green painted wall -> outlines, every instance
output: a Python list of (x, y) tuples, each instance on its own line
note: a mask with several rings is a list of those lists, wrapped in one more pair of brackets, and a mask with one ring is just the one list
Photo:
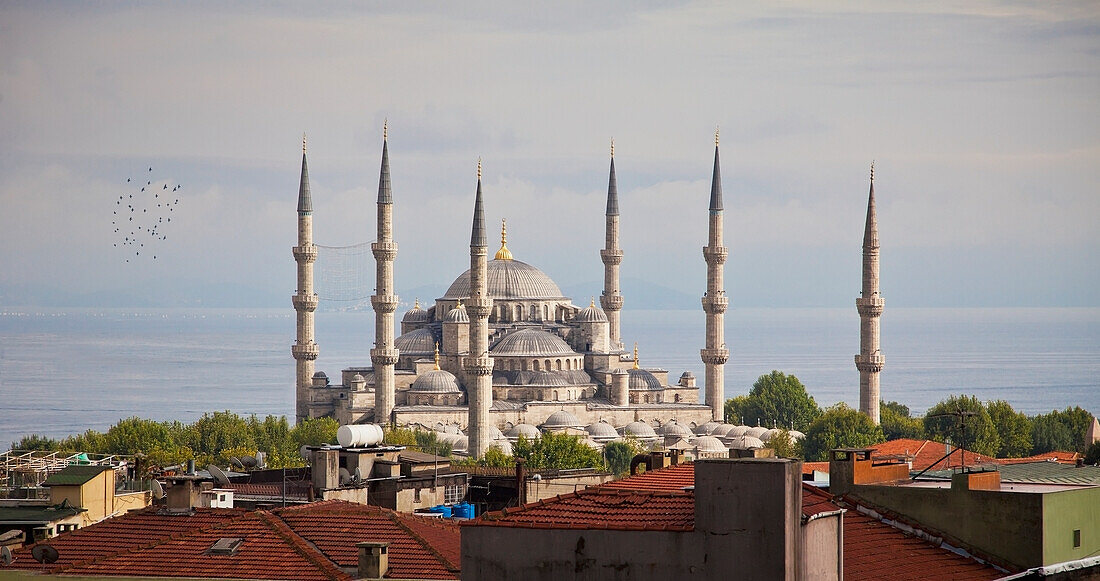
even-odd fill
[[(1043, 495), (1043, 535), (1042, 540), (1044, 565), (1080, 559), (1100, 554), (1100, 487), (1072, 490)], [(1081, 547), (1073, 548), (1073, 530), (1081, 530)]]

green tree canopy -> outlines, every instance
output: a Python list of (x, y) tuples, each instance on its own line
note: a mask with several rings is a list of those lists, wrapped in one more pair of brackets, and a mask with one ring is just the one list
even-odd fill
[(901, 438), (924, 439), (925, 435), (923, 423), (920, 419), (911, 417), (909, 407), (896, 402), (880, 402), (880, 423), (887, 441)]
[(789, 431), (784, 429), (780, 429), (770, 438), (764, 442), (766, 447), (774, 449), (777, 456), (785, 458), (803, 458), (802, 443), (792, 438)]
[(1046, 414), (1035, 416), (1032, 425), (1032, 436), (1033, 446), (1032, 453), (1036, 454), (1054, 451), (1061, 451), (1084, 452), (1086, 448), (1085, 435), (1093, 420), (1092, 414), (1078, 406), (1073, 406), (1061, 411), (1056, 410)]
[(995, 400), (987, 402), (986, 407), (996, 431), (1000, 438), (1000, 445), (997, 452), (997, 457), (1004, 458), (1024, 457), (1031, 454), (1032, 447), (1032, 422), (1025, 414), (1015, 411), (1006, 400)]
[(539, 438), (529, 441), (521, 436), (513, 447), (514, 456), (524, 458), (529, 468), (576, 469), (583, 468), (604, 469), (603, 455), (599, 451), (584, 444), (578, 436), (565, 434), (543, 433)]
[(645, 452), (646, 448), (643, 444), (633, 437), (628, 437), (623, 439), (607, 443), (604, 449), (604, 456), (607, 462), (608, 470), (617, 476), (622, 476), (628, 473), (630, 469), (630, 464), (634, 456)]
[(977, 453), (989, 456), (995, 456), (1000, 448), (1000, 437), (987, 409), (975, 396), (958, 395), (946, 398), (928, 410), (924, 418), (924, 427), (929, 438), (939, 441), (949, 441), (955, 445)]
[(820, 416), (812, 422), (805, 432), (807, 436), (803, 442), (803, 449), (806, 461), (827, 461), (829, 450), (837, 448), (859, 448), (866, 447), (886, 441), (881, 427), (874, 424), (867, 415), (851, 408), (842, 402), (829, 408)]
[(738, 423), (741, 417), (749, 425), (775, 426), (803, 431), (821, 414), (821, 410), (812, 396), (809, 395), (804, 385), (794, 376), (775, 370), (757, 379), (748, 396), (743, 396), (727, 401), (724, 407), (728, 422)]

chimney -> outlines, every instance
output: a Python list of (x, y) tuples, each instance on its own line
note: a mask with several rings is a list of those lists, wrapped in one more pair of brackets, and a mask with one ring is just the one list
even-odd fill
[(527, 503), (526, 492), (526, 480), (525, 459), (517, 457), (515, 461), (517, 496), (518, 504), (521, 506)]
[(357, 572), (358, 578), (371, 579), (380, 579), (385, 576), (388, 571), (388, 542), (360, 542), (355, 545), (358, 549), (358, 568)]
[(338, 488), (340, 483), (339, 480), (339, 450), (320, 449), (312, 451), (312, 463), (311, 470), (312, 482), (315, 488), (321, 493), (326, 490)]
[(196, 486), (196, 482), (194, 478), (177, 478), (171, 480), (171, 486), (167, 489), (166, 507), (171, 511), (187, 511), (199, 504), (200, 496), (199, 487)]

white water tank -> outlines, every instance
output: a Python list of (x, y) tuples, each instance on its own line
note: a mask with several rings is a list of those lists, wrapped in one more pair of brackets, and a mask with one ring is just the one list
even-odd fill
[(383, 438), (383, 430), (379, 425), (373, 424), (364, 424), (360, 425), (348, 425), (340, 426), (337, 431), (337, 440), (341, 447), (363, 447), (376, 445), (382, 442)]

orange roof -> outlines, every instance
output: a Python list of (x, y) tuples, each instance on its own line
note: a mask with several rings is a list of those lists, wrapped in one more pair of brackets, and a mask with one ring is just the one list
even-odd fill
[[(355, 543), (362, 541), (389, 541), (389, 577), (433, 579), (457, 579), (459, 575), (459, 530), (456, 526), (375, 507), (339, 501), (326, 501), (271, 511), (247, 511), (239, 509), (197, 509), (193, 515), (169, 515), (155, 506), (104, 521), (46, 541), (57, 549), (62, 558), (49, 568), (52, 574), (91, 575), (175, 576), (268, 579), (350, 579), (341, 567), (355, 567), (359, 563)], [(243, 542), (233, 555), (209, 555), (209, 548), (221, 538), (243, 538)], [(12, 567), (40, 570), (41, 566), (30, 557), (30, 546), (16, 551)]]
[[(677, 523), (679, 527), (668, 530), (694, 530), (694, 464), (687, 463), (656, 470), (523, 507), (499, 516), (486, 515), (470, 524), (505, 526), (559, 528), (612, 528), (626, 530), (641, 530)], [(936, 578), (965, 580), (1000, 578), (1004, 573), (978, 561), (941, 548), (860, 512), (848, 501), (842, 503), (847, 510), (843, 516), (844, 574), (848, 579), (878, 579), (897, 581)], [(808, 484), (803, 484), (802, 511), (806, 516), (839, 510), (842, 505), (825, 491)]]
[(947, 453), (947, 444), (930, 440), (921, 440), (902, 438), (871, 446), (874, 451), (872, 457), (879, 458), (887, 456), (900, 457), (912, 457), (912, 469), (918, 471), (928, 469), (947, 469), (951, 467), (966, 466), (990, 462), (993, 458), (966, 450), (957, 450), (946, 459), (942, 459)]

